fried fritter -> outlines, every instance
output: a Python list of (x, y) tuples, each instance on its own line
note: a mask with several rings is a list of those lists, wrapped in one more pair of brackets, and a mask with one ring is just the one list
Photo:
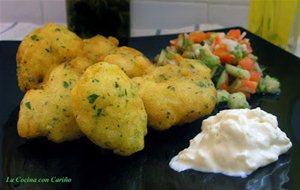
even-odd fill
[(17, 63), (17, 67), (18, 83), (21, 90), (25, 91), (30, 89), (39, 88), (42, 83), (46, 82), (52, 69), (63, 62), (72, 60), (75, 57), (83, 55), (83, 41), (75, 34), (62, 25), (51, 23), (49, 23), (40, 28), (36, 29), (26, 36), (24, 40), (21, 43), (18, 50), (16, 58)]
[(71, 90), (76, 82), (82, 74), (85, 69), (91, 64), (87, 59), (78, 57), (70, 62), (62, 64), (53, 69), (46, 84), (43, 85), (41, 89), (32, 89), (27, 91), (21, 103), (20, 108), (18, 124), (18, 132), (21, 137), (28, 138), (33, 138), (42, 136), (46, 136), (50, 140), (58, 143), (79, 138), (82, 134), (76, 123), (71, 106)]
[(214, 109), (216, 102), (216, 91), (212, 81), (211, 80), (211, 73), (210, 69), (200, 63), (196, 60), (186, 59), (177, 56), (177, 60), (178, 65), (169, 64), (155, 68), (154, 71), (142, 77), (138, 77), (133, 79), (139, 86), (139, 93), (143, 100), (148, 116), (149, 125), (155, 129), (160, 130), (164, 130), (168, 129), (172, 126), (191, 122), (200, 117), (210, 114)]
[(137, 50), (133, 48), (123, 46), (116, 49), (110, 52), (104, 59), (104, 61), (113, 64), (117, 65), (131, 78), (144, 75), (146, 73), (150, 71), (154, 68), (153, 64), (149, 61), (149, 59), (145, 57), (142, 53)]
[(94, 143), (103, 148), (112, 149), (114, 153), (126, 156), (141, 150), (144, 148), (144, 137), (147, 132), (147, 115), (141, 98), (139, 97), (137, 89), (133, 82), (128, 77), (118, 66), (104, 62), (99, 62), (89, 67), (82, 76), (80, 80), (76, 84), (71, 92), (72, 106), (75, 117), (78, 124), (83, 133)]
[(110, 36), (111, 37), (105, 38), (106, 37), (99, 35), (97, 35), (93, 37), (88, 39), (84, 39), (84, 50), (88, 58), (94, 63), (101, 61), (103, 61), (104, 57), (111, 51), (114, 49), (116, 49), (119, 43), (118, 39), (115, 38)]

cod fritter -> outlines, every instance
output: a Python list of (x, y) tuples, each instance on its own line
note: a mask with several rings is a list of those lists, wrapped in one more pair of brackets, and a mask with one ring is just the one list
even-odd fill
[(116, 65), (101, 62), (93, 65), (88, 68), (74, 87), (71, 94), (73, 112), (74, 112), (77, 123), (84, 134), (94, 143), (103, 148), (112, 149), (116, 154), (125, 155), (130, 155), (144, 148), (144, 137), (147, 132), (147, 117), (142, 100), (139, 96), (136, 86), (134, 84), (122, 70)]
[(85, 69), (91, 64), (86, 58), (76, 58), (70, 62), (62, 64), (53, 69), (50, 75), (47, 83), (43, 85), (41, 89), (32, 89), (27, 91), (21, 103), (20, 108), (18, 124), (18, 132), (21, 137), (30, 138), (45, 136), (50, 140), (58, 143), (60, 142), (67, 141), (79, 138), (82, 134), (76, 123), (71, 106), (71, 90), (76, 82), (82, 74)]
[(210, 69), (200, 63), (196, 60), (186, 59), (175, 55), (178, 65), (169, 64), (155, 68), (153, 72), (141, 77), (134, 78), (134, 81), (139, 85), (139, 93), (143, 100), (148, 116), (149, 125), (155, 129), (160, 130), (164, 130), (168, 129), (172, 126), (191, 122), (200, 117), (210, 114), (214, 109), (216, 102), (216, 91), (212, 81), (211, 80), (211, 73)]
[(30, 89), (39, 88), (43, 82), (47, 82), (49, 75), (53, 68), (65, 61), (69, 61), (78, 56), (82, 56), (84, 54), (83, 49), (83, 41), (75, 34), (62, 25), (51, 23), (49, 23), (40, 28), (36, 29), (26, 36), (24, 40), (21, 43), (18, 50), (16, 58), (17, 63), (17, 67), (18, 83), (21, 90), (25, 91)]
[(133, 48), (123, 46), (116, 49), (110, 52), (104, 59), (104, 61), (113, 64), (117, 65), (131, 78), (144, 75), (145, 73), (149, 72), (154, 68), (153, 64), (149, 61), (149, 59), (145, 57), (142, 53), (137, 50)]
[(84, 44), (84, 50), (88, 58), (94, 63), (101, 61), (103, 61), (104, 57), (111, 51), (114, 49), (116, 49), (119, 43), (118, 39), (115, 38), (110, 36), (111, 37), (105, 38), (105, 37), (100, 35), (96, 35), (96, 36), (86, 39), (83, 40)]

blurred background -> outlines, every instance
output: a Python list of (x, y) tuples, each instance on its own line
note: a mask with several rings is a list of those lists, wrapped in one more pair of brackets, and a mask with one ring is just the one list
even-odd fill
[[(247, 27), (248, 21), (249, 0), (131, 0), (130, 5), (130, 28), (131, 36), (150, 35), (155, 35), (156, 29), (174, 29), (176, 30), (194, 25), (203, 24), (221, 25), (225, 27), (232, 26), (240, 26)], [(0, 23), (15, 22), (28, 22), (40, 25), (48, 22), (67, 23), (66, 0), (0, 0), (1, 10)]]
[[(300, 44), (298, 39), (299, 33), (299, 14), (300, 0), (130, 0), (23, 0), (0, 0), (0, 40), (20, 40), (34, 28), (48, 22), (53, 22), (65, 24), (71, 29), (83, 37), (89, 37), (86, 31), (100, 32), (104, 35), (110, 31), (103, 31), (104, 26), (117, 27), (121, 28), (111, 35), (120, 36), (144, 36), (170, 34), (200, 30), (205, 30), (216, 29), (226, 27), (241, 26), (294, 53), (300, 56)], [(102, 31), (97, 29), (95, 26), (102, 26)], [(94, 15), (90, 13), (99, 11)], [(108, 16), (115, 13), (119, 15)], [(106, 8), (111, 12), (105, 12)]]

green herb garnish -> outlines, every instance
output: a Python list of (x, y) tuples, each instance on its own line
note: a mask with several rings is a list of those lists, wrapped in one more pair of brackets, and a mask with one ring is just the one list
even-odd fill
[(92, 83), (99, 83), (99, 80), (97, 79), (92, 79)]
[(65, 81), (63, 81), (63, 85), (65, 89), (69, 87), (69, 83)]
[(30, 102), (26, 102), (25, 105), (29, 110), (31, 110), (31, 106)]
[(100, 116), (102, 112), (102, 109), (100, 107), (98, 110), (97, 108), (96, 116)]
[(166, 88), (174, 91), (175, 91), (175, 87), (173, 86), (169, 86)]
[(39, 41), (38, 36), (35, 34), (31, 36), (31, 39), (34, 41)]
[(86, 98), (88, 99), (88, 100), (90, 104), (93, 104), (95, 101), (99, 96), (96, 94), (92, 94)]
[(119, 86), (118, 82), (115, 82), (115, 88), (118, 88)]

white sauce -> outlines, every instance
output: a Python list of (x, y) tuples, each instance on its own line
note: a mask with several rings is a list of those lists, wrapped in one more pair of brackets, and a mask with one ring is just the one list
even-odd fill
[(277, 117), (264, 111), (259, 108), (250, 110), (248, 109), (238, 109), (226, 110), (219, 112), (216, 116), (212, 116), (203, 121), (202, 126), (202, 132), (198, 134), (195, 138), (190, 141), (190, 146), (182, 151), (169, 162), (170, 167), (179, 172), (190, 169), (207, 172), (222, 173), (226, 175), (245, 177), (258, 168), (266, 165), (277, 160), (279, 155), (288, 151), (292, 144), (284, 132), (282, 132), (278, 126)]

